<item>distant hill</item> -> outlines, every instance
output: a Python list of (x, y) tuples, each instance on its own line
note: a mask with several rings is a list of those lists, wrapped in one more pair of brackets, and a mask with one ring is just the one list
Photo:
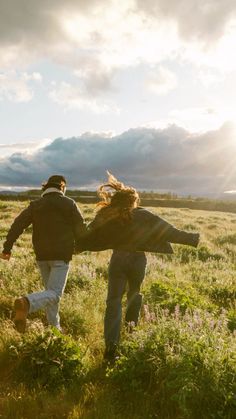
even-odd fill
[[(186, 197), (179, 197), (175, 194), (169, 193), (164, 193), (162, 194), (151, 191), (152, 192), (147, 192), (140, 192), (141, 206), (154, 207), (161, 207), (184, 208), (203, 210), (216, 211), (229, 212), (236, 213), (236, 195), (232, 195), (231, 200), (227, 199), (214, 199), (194, 197), (190, 196)], [(19, 192), (15, 191), (0, 191), (0, 200), (7, 200), (9, 201), (14, 200), (25, 201), (37, 199), (41, 194), (41, 190), (37, 189), (31, 189), (31, 190)], [(96, 204), (99, 200), (96, 191), (67, 190), (66, 195), (72, 198), (79, 203), (90, 204)]]
[(0, 191), (0, 195), (17, 195), (20, 193), (16, 191), (6, 191), (2, 190), (4, 191)]

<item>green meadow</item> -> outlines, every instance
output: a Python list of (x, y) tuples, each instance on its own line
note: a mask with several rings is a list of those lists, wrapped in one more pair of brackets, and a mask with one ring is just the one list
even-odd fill
[[(86, 252), (74, 256), (65, 293), (61, 302), (61, 321), (65, 334), (60, 333), (47, 326), (44, 311), (29, 316), (26, 334), (20, 335), (14, 328), (11, 320), (14, 298), (41, 289), (40, 279), (31, 245), (31, 229), (26, 230), (15, 244), (10, 262), (0, 260), (0, 419), (14, 419), (26, 418), (45, 419), (57, 418), (116, 419), (156, 418), (161, 419), (232, 419), (236, 417), (236, 277), (235, 273), (236, 259), (236, 214), (230, 213), (174, 208), (149, 208), (176, 226), (189, 231), (200, 231), (201, 239), (198, 249), (176, 245), (174, 255), (148, 254), (148, 264), (146, 277), (142, 287), (143, 305), (139, 326), (131, 335), (122, 329), (119, 357), (114, 365), (108, 366), (103, 363), (103, 322), (107, 285), (107, 268), (111, 251), (96, 253)], [(0, 201), (0, 235), (2, 244), (9, 227), (26, 202)], [(88, 222), (93, 216), (93, 205), (83, 204), (81, 209)]]

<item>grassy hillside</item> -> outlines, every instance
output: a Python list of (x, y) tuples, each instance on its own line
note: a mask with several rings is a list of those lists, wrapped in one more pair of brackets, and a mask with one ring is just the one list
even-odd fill
[[(236, 310), (235, 306), (236, 286), (235, 270), (236, 254), (236, 214), (172, 208), (153, 208), (153, 210), (180, 228), (201, 232), (201, 242), (198, 249), (176, 245), (174, 256), (149, 254), (147, 274), (143, 286), (144, 302), (140, 324), (136, 332), (129, 336), (123, 329), (120, 350), (120, 358), (111, 369), (103, 365), (103, 321), (107, 284), (107, 266), (111, 252), (92, 253), (88, 252), (75, 256), (72, 263), (67, 288), (61, 304), (62, 326), (67, 334), (63, 335), (47, 327), (44, 312), (39, 312), (30, 316), (26, 335), (21, 336), (15, 331), (10, 320), (13, 302), (17, 296), (40, 289), (40, 278), (33, 255), (30, 230), (24, 233), (15, 245), (11, 262), (0, 260), (0, 418), (33, 418), (41, 419), (62, 418), (131, 419), (146, 418), (173, 419), (201, 418), (206, 419), (234, 419), (236, 408)], [(0, 234), (2, 243), (9, 227), (17, 213), (26, 206), (25, 202), (0, 201)], [(84, 217), (90, 219), (94, 213), (91, 205), (82, 205)]]

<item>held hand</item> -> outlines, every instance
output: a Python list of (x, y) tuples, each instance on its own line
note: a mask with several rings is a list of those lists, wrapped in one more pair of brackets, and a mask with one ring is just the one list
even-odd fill
[(6, 260), (8, 260), (8, 262), (11, 256), (11, 254), (9, 253), (0, 253), (0, 258)]
[(194, 233), (193, 236), (193, 246), (196, 247), (198, 246), (200, 239), (200, 234), (198, 233)]

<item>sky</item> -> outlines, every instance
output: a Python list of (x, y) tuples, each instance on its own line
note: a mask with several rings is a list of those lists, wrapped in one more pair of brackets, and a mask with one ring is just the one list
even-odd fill
[(236, 69), (236, 5), (234, 0), (89, 0), (0, 0), (0, 188), (37, 187), (50, 175), (56, 173), (66, 174), (70, 187), (83, 188), (94, 188), (106, 178), (106, 169), (122, 180), (140, 189), (175, 192), (179, 194), (219, 194), (236, 189), (236, 168), (234, 162), (236, 147), (235, 125)]

